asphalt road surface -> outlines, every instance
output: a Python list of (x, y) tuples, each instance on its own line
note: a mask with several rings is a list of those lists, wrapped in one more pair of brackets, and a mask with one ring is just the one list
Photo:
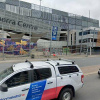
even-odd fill
[(84, 79), (84, 85), (82, 89), (81, 87), (81, 89), (77, 91), (75, 98), (72, 99), (75, 100), (100, 100), (100, 79), (97, 74), (93, 74), (93, 75), (86, 76)]
[[(94, 75), (85, 76), (84, 81), (84, 85), (82, 89), (81, 87), (81, 89), (77, 91), (75, 99), (74, 97), (73, 100), (100, 100), (100, 79), (97, 74), (92, 74)], [(75, 60), (77, 64), (81, 67), (87, 66), (100, 65), (100, 58), (99, 57), (95, 57), (91, 58), (85, 57), (87, 58), (79, 58), (73, 59), (71, 60)], [(15, 64), (15, 62), (11, 62), (13, 63), (0, 63), (0, 72), (8, 67), (9, 67), (13, 64)]]
[[(100, 79), (97, 74), (93, 74), (93, 75), (86, 76), (84, 79), (84, 86), (76, 92), (76, 94), (74, 98), (72, 99), (75, 100), (100, 100)], [(56, 100), (58, 99), (53, 99)]]
[[(75, 63), (79, 65), (80, 67), (91, 66), (96, 65), (100, 65), (100, 57), (85, 57), (81, 58), (75, 58), (69, 59), (75, 61)], [(11, 62), (9, 63), (0, 63), (0, 68), (3, 69), (1, 68), (5, 69), (6, 67), (10, 67), (11, 65), (17, 63), (15, 62)], [(20, 60), (20, 62), (21, 62), (21, 61)]]
[(80, 67), (91, 66), (96, 65), (100, 65), (100, 57), (85, 57), (81, 58), (76, 58), (70, 59), (76, 62), (75, 63), (79, 65)]

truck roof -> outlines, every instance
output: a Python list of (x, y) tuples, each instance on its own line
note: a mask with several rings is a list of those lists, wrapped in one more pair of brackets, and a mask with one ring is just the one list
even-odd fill
[(60, 65), (72, 65), (73, 64), (72, 61), (68, 60), (69, 61), (61, 60), (51, 60), (47, 61), (39, 61), (29, 62), (29, 61), (21, 63), (15, 64), (13, 66), (13, 70), (15, 71), (25, 69), (31, 68), (30, 67), (31, 64), (34, 68), (43, 68), (47, 67), (45, 68), (49, 67), (49, 68), (53, 66), (51, 65), (55, 66)]
[[(30, 68), (30, 63), (26, 62), (22, 62), (24, 63), (20, 63), (13, 65), (13, 70), (16, 71), (18, 70)], [(35, 61), (37, 62), (30, 62), (33, 64), (34, 68), (39, 68), (50, 67), (51, 65), (43, 61), (37, 61), (39, 62)]]
[(46, 61), (49, 63), (53, 65), (53, 66), (60, 65), (72, 65), (72, 61), (68, 61), (60, 60), (53, 60), (49, 61)]

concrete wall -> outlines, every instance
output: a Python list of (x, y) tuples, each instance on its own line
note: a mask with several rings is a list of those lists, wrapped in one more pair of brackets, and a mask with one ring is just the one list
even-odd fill
[[(41, 39), (40, 38), (37, 42), (37, 46), (39, 47), (46, 48), (50, 48), (50, 41)], [(51, 47), (54, 48), (62, 48), (62, 46), (66, 46), (67, 44), (67, 42), (65, 41), (52, 41), (51, 43)]]

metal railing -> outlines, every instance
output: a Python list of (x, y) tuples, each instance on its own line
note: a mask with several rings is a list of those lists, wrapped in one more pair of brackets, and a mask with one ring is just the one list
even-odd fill
[[(79, 55), (90, 55), (90, 47), (86, 46), (88, 45), (80, 44), (78, 45), (74, 44), (70, 44), (70, 40), (68, 45), (67, 41), (57, 41), (45, 40), (39, 39), (39, 36), (38, 38), (39, 40), (35, 43), (33, 43), (33, 42), (29, 40), (31, 39), (27, 40), (23, 40), (20, 42), (15, 42), (11, 40), (15, 40), (13, 39), (7, 39), (1, 38), (0, 41), (0, 57), (2, 61), (2, 59), (5, 60), (10, 58), (14, 59), (12, 58), (26, 57), (30, 57), (36, 59), (34, 58), (39, 59), (43, 58), (58, 57)], [(100, 54), (99, 49), (97, 50), (91, 47), (91, 55), (98, 54)], [(72, 43), (75, 43), (79, 41), (77, 41), (72, 41)], [(88, 53), (87, 51), (88, 48)], [(16, 39), (18, 39), (17, 37)]]

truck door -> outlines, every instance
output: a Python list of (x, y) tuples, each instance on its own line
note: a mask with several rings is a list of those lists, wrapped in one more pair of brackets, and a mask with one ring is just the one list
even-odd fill
[[(34, 82), (32, 83), (33, 85), (33, 89), (29, 91), (36, 91), (37, 89), (37, 92), (33, 92), (33, 94), (32, 94), (34, 98), (31, 99), (38, 100), (50, 100), (55, 98), (56, 94), (56, 80), (54, 70), (51, 68), (43, 68), (39, 69), (34, 69), (33, 74), (34, 79), (33, 77), (34, 81), (33, 79)], [(35, 99), (35, 98), (39, 98), (40, 99)], [(34, 95), (35, 93), (35, 97)]]
[(4, 82), (3, 84), (7, 84), (8, 88), (8, 90), (9, 91), (5, 92), (0, 91), (0, 100), (11, 100), (9, 99), (16, 100), (26, 100), (26, 99), (28, 92), (28, 91), (30, 87), (30, 80), (31, 82), (30, 78), (30, 74), (28, 73), (31, 71), (22, 71), (24, 72), (20, 72), (16, 74), (15, 74)]

